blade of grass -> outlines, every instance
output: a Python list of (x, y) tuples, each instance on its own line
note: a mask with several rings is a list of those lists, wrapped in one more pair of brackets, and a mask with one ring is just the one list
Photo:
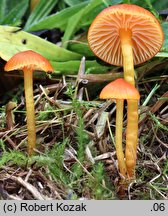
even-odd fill
[(151, 1), (149, 0), (145, 0), (146, 3), (150, 11), (158, 18), (159, 18), (158, 13), (153, 6)]
[(149, 101), (155, 93), (156, 91), (160, 86), (161, 85), (156, 84), (152, 90), (147, 97), (143, 103), (142, 106), (146, 106), (147, 105)]
[(156, 56), (157, 57), (163, 57), (167, 58), (168, 56), (168, 36), (167, 38), (168, 34), (168, 22), (164, 22), (161, 24), (164, 34), (164, 42), (162, 47), (160, 51)]
[[(8, 24), (12, 26), (17, 26), (21, 24), (21, 19), (24, 15), (27, 9), (28, 9), (28, 5), (29, 1), (27, 0), (23, 0), (13, 7), (7, 14), (5, 14), (1, 13), (1, 24), (4, 25)], [(1, 10), (3, 9), (5, 11), (6, 6), (3, 1), (1, 6), (0, 4), (1, 8), (2, 6)]]
[(168, 127), (167, 126), (162, 124), (155, 115), (150, 112), (149, 113), (149, 114), (151, 118), (155, 123), (157, 127), (163, 130), (168, 132)]
[(63, 37), (62, 38), (62, 46), (63, 48), (67, 48), (68, 44), (68, 39), (69, 41), (71, 37), (75, 31), (76, 30), (77, 30), (79, 26), (78, 25), (79, 21), (80, 21), (82, 16), (84, 12), (84, 9), (81, 9), (81, 10), (71, 17), (69, 18), (65, 32)]
[(63, 46), (65, 49), (68, 45), (67, 41), (68, 42), (76, 31), (78, 31), (81, 25), (80, 23), (83, 18), (88, 19), (90, 18), (90, 14), (93, 13), (94, 9), (98, 6), (101, 5), (105, 5), (103, 4), (102, 4), (102, 0), (91, 0), (84, 8), (80, 10), (75, 14), (71, 17), (69, 19), (67, 25), (63, 38), (62, 37)]
[(6, 6), (6, 2), (7, 4), (6, 0), (1, 0), (0, 3), (0, 23), (1, 23), (5, 16)]
[(59, 28), (62, 30), (65, 30), (67, 22), (68, 22), (69, 18), (79, 11), (81, 9), (87, 5), (88, 3), (88, 1), (81, 3), (71, 7), (69, 7), (60, 11), (55, 14), (49, 16), (40, 20), (32, 25), (28, 27), (26, 27), (26, 31), (36, 31), (44, 29), (48, 29)]
[(102, 0), (91, 0), (89, 4), (87, 5), (85, 9), (84, 14), (81, 21), (81, 26), (85, 25), (82, 23), (87, 23), (89, 25), (91, 23), (98, 13), (106, 7), (107, 7), (107, 4)]
[(75, 6), (77, 4), (81, 3), (85, 1), (88, 1), (86, 0), (64, 0), (66, 4), (68, 4), (70, 6)]
[(56, 4), (57, 4), (58, 0), (51, 0), (45, 1), (47, 0), (41, 0), (34, 9), (30, 15), (28, 19), (24, 28), (24, 30), (28, 30), (29, 29), (40, 20), (43, 18), (45, 18), (51, 11)]

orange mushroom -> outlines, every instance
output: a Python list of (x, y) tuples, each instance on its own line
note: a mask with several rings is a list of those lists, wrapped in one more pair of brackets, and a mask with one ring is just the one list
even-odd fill
[[(122, 136), (123, 122), (123, 103), (125, 98), (127, 101), (132, 100), (138, 101), (140, 97), (139, 93), (136, 88), (132, 85), (130, 84), (122, 78), (120, 78), (110, 83), (103, 88), (100, 94), (100, 98), (103, 99), (116, 99), (116, 129), (115, 133), (116, 143), (116, 150), (118, 162), (118, 166), (121, 174), (123, 177), (126, 177), (127, 170), (126, 167), (123, 150), (122, 143), (122, 139), (121, 134)], [(131, 119), (132, 113), (128, 106), (128, 114), (130, 117)]]
[(90, 47), (97, 57), (109, 63), (114, 65), (123, 66), (125, 79), (129, 82), (134, 85), (134, 65), (142, 63), (156, 55), (156, 54), (160, 49), (163, 43), (163, 32), (161, 27), (158, 21), (152, 13), (143, 8), (136, 5), (126, 4), (122, 4), (109, 7), (103, 10), (95, 19), (92, 23), (89, 29), (88, 36), (88, 40)]
[[(160, 49), (163, 43), (163, 38), (164, 38), (162, 29), (158, 21), (151, 12), (145, 9), (136, 5), (126, 4), (122, 4), (118, 5), (115, 5), (105, 9), (97, 16), (91, 25), (89, 29), (88, 36), (88, 40), (91, 50), (101, 59), (109, 63), (114, 65), (123, 66), (125, 80), (134, 86), (135, 86), (134, 73), (134, 65), (140, 64), (153, 57)], [(127, 169), (130, 177), (133, 177), (133, 171), (135, 166), (135, 162), (138, 136), (138, 106), (137, 101), (133, 101), (129, 100), (128, 103), (129, 109), (131, 109), (134, 114), (134, 118), (129, 118), (129, 114), (128, 116), (129, 122), (128, 120), (126, 139), (127, 144), (126, 149), (126, 159)], [(132, 132), (132, 127), (134, 129)]]
[(54, 71), (49, 61), (39, 54), (31, 50), (27, 51), (19, 52), (9, 59), (4, 68), (5, 71), (22, 70), (24, 74), (24, 87), (25, 91), (26, 107), (27, 120), (28, 140), (28, 154), (31, 155), (35, 147), (36, 141), (35, 117), (35, 112), (33, 94), (33, 71), (36, 70), (50, 72)]

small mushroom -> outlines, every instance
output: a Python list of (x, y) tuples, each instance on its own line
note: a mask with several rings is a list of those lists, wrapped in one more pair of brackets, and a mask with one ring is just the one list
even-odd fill
[[(122, 144), (122, 136), (121, 136), (123, 128), (123, 107), (124, 99), (128, 100), (126, 101), (133, 100), (138, 101), (140, 97), (139, 93), (136, 88), (122, 78), (120, 78), (106, 85), (102, 90), (100, 94), (100, 98), (103, 99), (116, 99), (116, 129), (115, 134), (116, 150), (118, 162), (119, 169), (122, 176), (126, 178), (127, 172), (124, 156)], [(128, 120), (129, 122), (129, 118), (133, 118), (134, 117), (134, 113), (132, 113), (132, 109), (129, 106), (128, 108), (128, 116), (129, 116)], [(134, 130), (134, 128), (131, 129)]]
[[(119, 4), (107, 8), (100, 12), (91, 25), (89, 29), (88, 36), (88, 41), (91, 49), (95, 54), (97, 56), (104, 61), (114, 65), (123, 66), (125, 80), (134, 86), (135, 86), (134, 73), (134, 65), (136, 65), (144, 62), (156, 55), (156, 54), (160, 49), (163, 43), (164, 38), (162, 29), (158, 21), (151, 12), (143, 8), (136, 5), (126, 4)], [(132, 108), (132, 112), (134, 112), (136, 120), (129, 118), (126, 137), (127, 146), (132, 145), (131, 150), (129, 146), (126, 152), (126, 164), (129, 157), (128, 168), (129, 170), (133, 170), (135, 163), (137, 145), (138, 137), (138, 125), (135, 125), (135, 122), (138, 122), (138, 106), (137, 101), (133, 101), (129, 100), (128, 106)], [(133, 177), (133, 171), (130, 171), (129, 177)], [(129, 156), (131, 160), (135, 162), (131, 165)], [(132, 132), (132, 125), (134, 125), (134, 129)], [(132, 148), (135, 151), (131, 151)]]
[(49, 72), (53, 72), (53, 69), (49, 61), (39, 54), (31, 50), (20, 52), (19, 52), (9, 59), (4, 68), (5, 71), (22, 70), (24, 75), (24, 87), (25, 91), (26, 107), (27, 122), (28, 138), (28, 154), (31, 155), (35, 147), (36, 141), (35, 117), (34, 99), (33, 96), (33, 71), (36, 70), (44, 71)]

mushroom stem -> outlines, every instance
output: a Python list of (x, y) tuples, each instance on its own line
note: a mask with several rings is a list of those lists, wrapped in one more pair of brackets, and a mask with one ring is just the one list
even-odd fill
[[(126, 149), (125, 153), (126, 157), (126, 161), (127, 173), (130, 178), (134, 178), (134, 171), (136, 163), (137, 141), (138, 143), (138, 101), (136, 100), (128, 100), (127, 103), (128, 103), (127, 118), (127, 122), (126, 143)], [(133, 51), (132, 48), (132, 38), (131, 40), (132, 35), (131, 31), (129, 29), (125, 30), (126, 29), (121, 29), (120, 32), (121, 46), (123, 58), (123, 62), (124, 76), (125, 80), (134, 86), (135, 86), (134, 71)]]
[(131, 32), (132, 31), (128, 30), (121, 29), (120, 32), (121, 48), (122, 50), (123, 60), (124, 76), (125, 80), (134, 86), (135, 86), (134, 73), (134, 69), (133, 54), (132, 47)]
[(123, 150), (122, 143), (122, 138), (123, 122), (123, 114), (124, 100), (120, 99), (117, 99), (116, 102), (116, 129), (115, 133), (116, 147), (116, 152), (118, 161), (118, 165), (119, 169), (120, 172), (123, 177), (126, 177), (126, 165), (125, 163)]
[(28, 139), (28, 154), (31, 155), (33, 151), (33, 148), (35, 148), (36, 141), (36, 137), (35, 120), (35, 110), (34, 106), (33, 91), (33, 71), (29, 69), (25, 68), (24, 69), (24, 83), (25, 93), (26, 105), (27, 121)]
[(126, 153), (125, 151), (126, 158), (126, 162), (127, 172), (129, 177), (132, 178), (134, 177), (134, 170), (136, 163), (137, 151), (138, 133), (138, 100), (127, 100), (127, 106), (128, 104), (127, 113), (127, 122), (126, 139)]

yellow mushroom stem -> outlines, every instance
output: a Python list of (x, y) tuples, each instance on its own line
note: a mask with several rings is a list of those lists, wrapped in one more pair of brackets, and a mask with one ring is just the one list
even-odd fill
[(123, 58), (123, 62), (124, 76), (125, 80), (134, 86), (135, 86), (134, 71), (133, 53), (132, 46), (132, 40), (131, 38), (132, 34), (130, 30), (121, 29), (120, 32), (121, 47), (122, 51)]
[(27, 124), (28, 136), (28, 154), (31, 155), (35, 147), (36, 141), (36, 136), (35, 119), (35, 110), (34, 106), (33, 89), (33, 71), (29, 69), (25, 68), (24, 67), (23, 73), (24, 71), (24, 87), (25, 91), (26, 107)]
[(126, 161), (127, 173), (130, 179), (134, 177), (134, 171), (136, 163), (137, 153), (138, 134), (138, 100), (127, 100), (127, 120), (126, 139), (126, 153), (125, 151)]
[[(128, 176), (132, 178), (134, 174), (133, 175), (136, 163), (136, 151), (138, 139), (138, 101), (132, 100), (128, 100), (127, 123), (126, 144), (126, 163)], [(120, 30), (121, 50), (122, 48), (123, 61), (124, 77), (126, 81), (135, 86), (134, 71), (133, 53), (132, 46), (132, 33), (130, 29), (124, 30), (126, 29), (122, 29)]]
[(118, 161), (118, 165), (119, 169), (120, 172), (123, 177), (126, 177), (126, 166), (124, 156), (122, 144), (122, 138), (123, 122), (123, 114), (124, 100), (120, 99), (117, 99), (116, 102), (116, 126), (115, 135), (116, 151)]

